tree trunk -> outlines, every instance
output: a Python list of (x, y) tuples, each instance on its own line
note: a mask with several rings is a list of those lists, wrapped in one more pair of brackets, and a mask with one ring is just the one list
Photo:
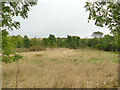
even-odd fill
[(17, 63), (17, 67), (16, 78), (16, 88), (18, 88), (18, 84), (19, 72), (19, 68), (18, 61), (15, 63)]

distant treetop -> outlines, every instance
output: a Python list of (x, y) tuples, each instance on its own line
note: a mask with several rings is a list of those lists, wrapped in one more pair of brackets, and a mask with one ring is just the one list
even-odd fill
[(98, 31), (96, 32), (94, 32), (91, 36), (95, 38), (101, 38), (103, 35), (103, 33)]

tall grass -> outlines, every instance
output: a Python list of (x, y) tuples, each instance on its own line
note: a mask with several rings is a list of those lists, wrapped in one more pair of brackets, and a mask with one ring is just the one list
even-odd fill
[[(18, 87), (21, 88), (91, 88), (116, 87), (118, 83), (117, 81), (118, 79), (117, 56), (116, 54), (102, 51), (89, 49), (79, 49), (75, 50), (71, 49), (61, 49), (55, 48), (53, 49), (46, 49), (45, 51), (35, 52), (24, 52), (24, 60), (19, 61), (19, 68), (20, 70), (18, 82)], [(2, 85), (4, 88), (8, 88), (15, 87), (15, 83), (16, 67), (17, 64), (16, 63), (12, 63), (10, 64), (3, 64), (3, 71), (2, 76), (3, 74), (2, 82), (3, 80)]]

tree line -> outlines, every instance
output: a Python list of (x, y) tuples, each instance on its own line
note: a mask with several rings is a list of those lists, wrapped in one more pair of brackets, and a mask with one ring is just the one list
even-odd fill
[[(3, 44), (3, 48), (5, 48), (4, 46), (7, 46), (6, 41), (10, 40), (11, 44), (9, 43), (7, 48), (11, 46), (15, 47), (16, 48), (26, 48), (30, 50), (31, 51), (37, 51), (44, 50), (46, 48), (68, 48), (73, 49), (84, 48), (88, 47), (101, 50), (108, 51), (116, 51), (117, 49), (117, 44), (115, 43), (116, 41), (114, 36), (106, 35), (103, 37), (102, 38), (103, 34), (104, 33), (97, 31), (99, 32), (95, 32), (90, 36), (93, 36), (93, 38), (86, 38), (82, 39), (78, 36), (73, 36), (67, 35), (67, 38), (54, 37), (56, 36), (51, 34), (50, 34), (48, 38), (46, 38), (40, 39), (35, 37), (33, 38), (28, 38), (28, 36), (26, 35), (23, 37), (19, 35), (15, 36), (8, 36), (7, 35), (9, 34), (3, 30), (2, 34), (3, 38), (3, 39), (7, 39), (8, 40), (3, 40)], [(11, 50), (12, 49), (8, 50), (11, 51)], [(6, 36), (7, 36), (8, 37), (4, 37)]]
[(67, 35), (67, 38), (59, 38), (61, 37), (55, 38), (55, 36), (50, 34), (48, 38), (44, 38), (42, 41), (42, 45), (46, 47), (52, 47), (67, 48), (76, 49), (80, 48), (84, 48), (88, 47), (101, 50), (108, 51), (116, 51), (118, 47), (117, 46), (116, 41), (114, 36), (106, 35), (103, 37), (101, 36), (104, 35), (100, 32), (99, 34), (94, 34), (97, 32), (95, 32), (91, 35), (95, 38), (90, 39), (92, 38), (86, 38), (82, 39), (78, 36), (73, 36)]

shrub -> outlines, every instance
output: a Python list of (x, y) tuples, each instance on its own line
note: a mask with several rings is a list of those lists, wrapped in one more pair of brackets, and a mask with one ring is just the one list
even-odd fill
[(30, 51), (37, 51), (46, 50), (46, 48), (45, 47), (37, 46), (31, 46), (30, 49)]

